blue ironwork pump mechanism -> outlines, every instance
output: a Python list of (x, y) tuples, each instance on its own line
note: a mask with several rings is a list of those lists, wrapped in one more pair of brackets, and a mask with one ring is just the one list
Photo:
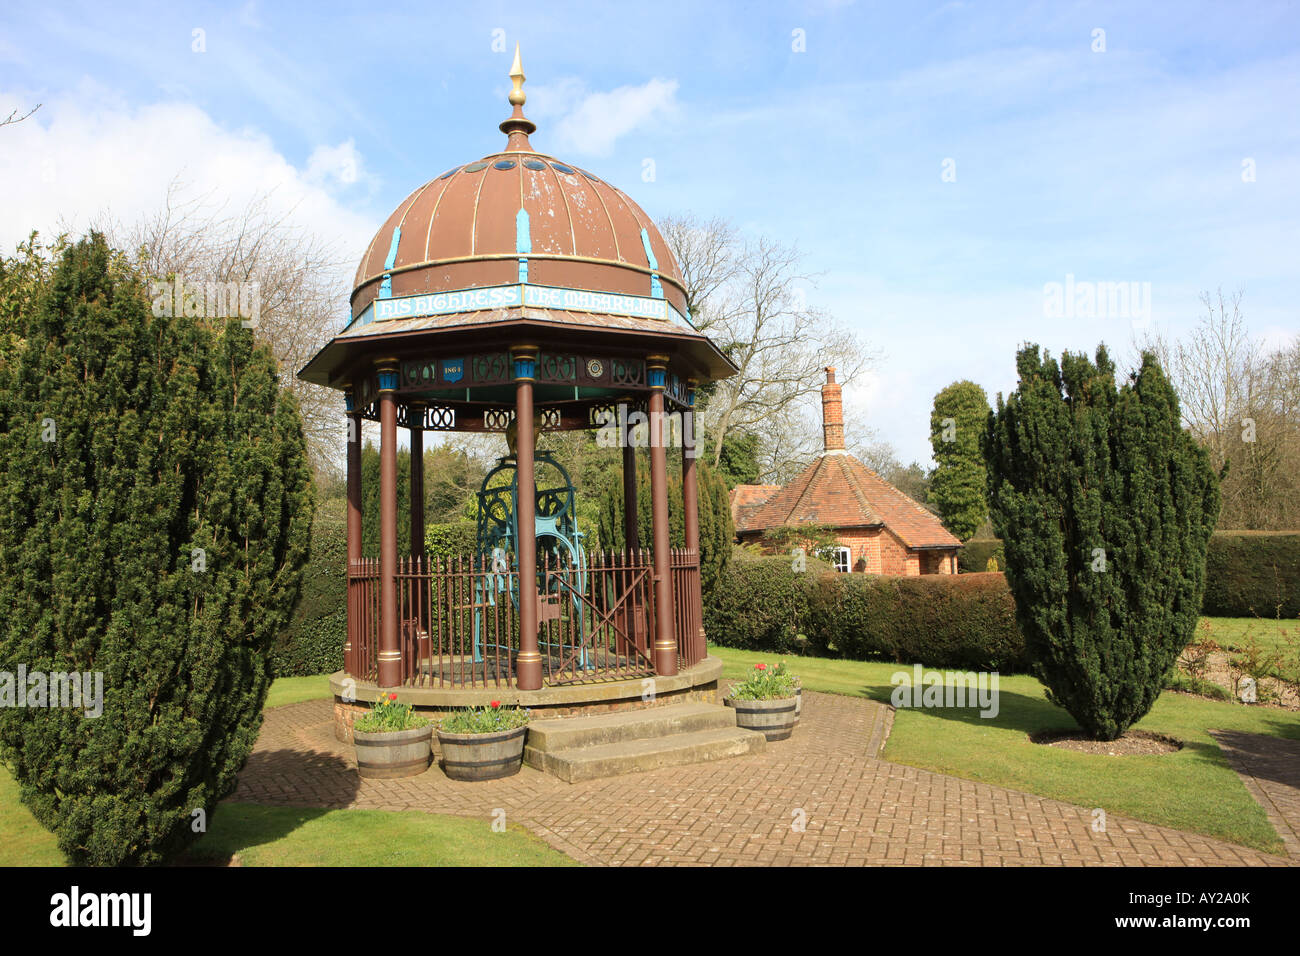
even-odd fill
[[(568, 630), (578, 636), (585, 636), (586, 608), (580, 596), (586, 591), (587, 559), (583, 542), (584, 534), (578, 529), (575, 508), (576, 491), (569, 474), (550, 452), (535, 452), (535, 535), (537, 551), (538, 592), (543, 602), (558, 605), (558, 613), (572, 615), (578, 627)], [(516, 454), (516, 423), (512, 421), (505, 432), (509, 451), (484, 478), (477, 496), (477, 548), (484, 570), (475, 583), (474, 642), (474, 662), (482, 662), (482, 614), (508, 592), (513, 607), (519, 608), (518, 577), (509, 571), (518, 566), (518, 484)], [(579, 667), (590, 667), (586, 647), (547, 640), (543, 630), (538, 639), (543, 652), (577, 651)], [(549, 483), (543, 483), (542, 475), (548, 475)]]

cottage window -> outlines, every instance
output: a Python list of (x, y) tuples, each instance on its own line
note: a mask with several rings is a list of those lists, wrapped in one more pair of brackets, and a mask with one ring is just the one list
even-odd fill
[(835, 549), (833, 556), (834, 565), (837, 572), (842, 572), (846, 573), (850, 571), (852, 566), (852, 553), (850, 547), (839, 547)]

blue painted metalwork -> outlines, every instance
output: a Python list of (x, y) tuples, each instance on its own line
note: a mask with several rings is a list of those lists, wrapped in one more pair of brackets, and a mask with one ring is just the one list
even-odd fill
[(520, 254), (518, 275), (519, 283), (528, 283), (528, 260), (526, 256), (532, 253), (529, 213), (522, 207), (517, 211), (516, 222), (516, 252)]
[(652, 388), (664, 388), (666, 384), (666, 370), (663, 368), (649, 368), (647, 371), (647, 383)]
[(395, 369), (390, 371), (380, 371), (377, 373), (379, 388), (382, 391), (396, 391), (399, 381), (399, 375)]
[[(582, 534), (576, 522), (576, 490), (568, 473), (550, 452), (537, 452), (534, 462), (536, 475), (553, 468), (561, 482), (551, 487), (539, 487), (535, 479), (535, 534), (538, 553), (538, 594), (557, 598), (577, 625), (575, 632), (585, 641), (580, 646), (548, 641), (543, 630), (538, 643), (550, 653), (578, 652), (578, 665), (586, 670), (594, 666), (585, 644), (587, 616), (586, 606), (581, 597), (586, 591), (587, 561)], [(513, 555), (516, 568), (519, 534), (517, 510), (518, 491), (517, 462), (512, 456), (501, 457), (482, 482), (478, 495), (477, 548), (484, 565), (489, 567), (476, 582), (473, 613), (473, 661), (482, 663), (484, 649), (499, 648), (509, 653), (511, 648), (484, 643), (484, 613), (496, 605), (497, 597), (507, 592), (516, 609), (519, 605), (519, 582), (505, 573), (510, 564), (508, 556)], [(563, 574), (546, 574), (546, 567), (563, 570)], [(569, 591), (569, 601), (563, 601), (563, 591)]]
[(391, 276), (389, 272), (394, 266), (401, 234), (401, 229), (400, 225), (394, 229), (384, 267), (385, 272), (378, 296), (382, 299), (392, 298)]
[(519, 356), (514, 359), (513, 367), (515, 379), (526, 379), (530, 380), (535, 378), (536, 370), (536, 358), (529, 356)]
[(643, 227), (640, 232), (643, 248), (646, 255), (648, 264), (653, 271), (651, 275), (651, 294), (653, 298), (663, 299), (664, 295), (658, 271), (659, 267), (656, 257), (652, 249), (647, 229)]

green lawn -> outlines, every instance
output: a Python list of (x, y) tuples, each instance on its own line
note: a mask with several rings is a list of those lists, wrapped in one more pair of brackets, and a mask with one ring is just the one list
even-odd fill
[(520, 827), (508, 827), (502, 832), (493, 832), (490, 820), (430, 814), (417, 811), (331, 810), (285, 808), (226, 802), (213, 816), (211, 829), (187, 852), (186, 863), (225, 864), (236, 852), (243, 866), (573, 866), (577, 863)]
[(332, 696), (329, 686), (329, 675), (312, 675), (314, 676), (277, 678), (273, 682), (264, 705), (266, 709), (309, 700), (330, 698)]
[[(981, 718), (975, 710), (899, 709), (884, 754), (886, 760), (1024, 791), (1183, 830), (1191, 830), (1269, 852), (1282, 852), (1283, 846), (1258, 803), (1250, 796), (1207, 730), (1228, 729), (1300, 739), (1300, 714), (1273, 708), (1251, 707), (1166, 692), (1137, 727), (1174, 736), (1186, 744), (1180, 752), (1156, 756), (1096, 756), (1031, 743), (1027, 735), (1034, 731), (1074, 728), (1070, 715), (1046, 701), (1041, 684), (1031, 676), (1000, 677), (1000, 711), (996, 719)], [(888, 702), (892, 691), (890, 676), (906, 667), (889, 663), (844, 661), (790, 656), (784, 658), (807, 690), (853, 695)], [(756, 662), (778, 660), (774, 655), (711, 647), (709, 652), (724, 660), (724, 678), (743, 678)]]
[(40, 825), (25, 806), (19, 802), (19, 787), (6, 768), (0, 766), (0, 866), (62, 866), (65, 861), (52, 834)]
[[(523, 828), (508, 826), (504, 832), (492, 832), (490, 820), (431, 814), (416, 811), (324, 810), (269, 807), (239, 803), (223, 803), (211, 817), (211, 829), (188, 851), (185, 863), (224, 865), (237, 853), (243, 866), (577, 866), (575, 861), (545, 844)], [(62, 866), (66, 862), (52, 834), (39, 825), (18, 798), (18, 787), (6, 768), (0, 767), (0, 866)], [(324, 675), (276, 679), (267, 697), (266, 708), (330, 696), (328, 678)]]
[(1300, 620), (1269, 618), (1229, 618), (1207, 617), (1201, 619), (1198, 637), (1208, 637), (1235, 656), (1244, 651), (1252, 636), (1261, 649), (1273, 658), (1273, 666), (1268, 668), (1270, 675), (1292, 681), (1300, 681)]

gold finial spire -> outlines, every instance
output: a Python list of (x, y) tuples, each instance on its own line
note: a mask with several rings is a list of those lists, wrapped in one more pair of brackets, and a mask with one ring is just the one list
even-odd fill
[(511, 116), (498, 127), (509, 136), (506, 151), (532, 151), (527, 136), (536, 130), (536, 126), (523, 115), (522, 107), (527, 97), (522, 89), (525, 78), (521, 63), (519, 46), (517, 42), (514, 61), (509, 74), (512, 81), (512, 89), (508, 96), (508, 100), (513, 108)]
[(513, 106), (522, 107), (526, 99), (526, 95), (523, 91), (522, 87), (526, 78), (522, 68), (519, 43), (517, 41), (514, 59), (509, 75), (512, 81), (513, 88), (508, 97), (509, 103)]

